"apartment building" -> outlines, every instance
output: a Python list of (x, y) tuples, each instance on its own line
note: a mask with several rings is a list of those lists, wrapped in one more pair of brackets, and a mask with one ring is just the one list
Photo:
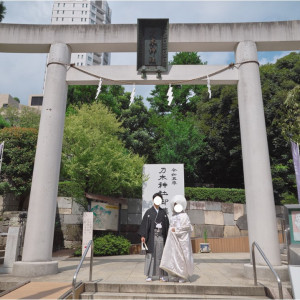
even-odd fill
[[(78, 0), (77, 1), (71, 0), (59, 1), (55, 0), (53, 4), (51, 23), (54, 25), (61, 25), (84, 24), (111, 24), (111, 16), (112, 12), (108, 5), (107, 1)], [(110, 53), (72, 53), (71, 62), (78, 66), (93, 65), (110, 65)]]

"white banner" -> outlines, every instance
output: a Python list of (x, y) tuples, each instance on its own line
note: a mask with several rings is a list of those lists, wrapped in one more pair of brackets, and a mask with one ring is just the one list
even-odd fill
[(184, 195), (184, 164), (145, 164), (143, 170), (143, 175), (146, 180), (143, 184), (143, 190), (142, 215), (144, 215), (145, 211), (150, 208), (153, 204), (152, 197), (154, 193), (160, 192), (163, 197), (163, 202), (161, 206), (162, 208), (166, 209), (169, 216), (169, 218), (172, 214), (169, 207), (170, 202), (173, 196), (178, 195)]

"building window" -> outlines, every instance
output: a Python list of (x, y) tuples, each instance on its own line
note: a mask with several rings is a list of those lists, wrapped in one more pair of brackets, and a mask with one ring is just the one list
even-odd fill
[(73, 16), (74, 15), (74, 11), (72, 11)]
[(65, 7), (65, 3), (63, 3), (63, 7)]
[(64, 15), (64, 10), (63, 13)]
[(87, 11), (85, 11), (85, 14), (87, 14)]
[(88, 59), (90, 61), (93, 59), (89, 56)]
[(86, 17), (85, 20), (86, 22)]
[(83, 20), (83, 18), (81, 18), (81, 23)]
[(58, 6), (59, 8), (60, 4), (59, 2), (57, 6)]
[(81, 63), (81, 67), (83, 65), (82, 61)]
[(75, 3), (73, 3), (73, 7), (75, 7)]
[(57, 16), (56, 21), (58, 21), (58, 17)]
[(59, 14), (59, 11), (57, 11), (57, 14)]
[(31, 106), (42, 106), (43, 102), (43, 96), (32, 96), (31, 101)]
[(80, 55), (78, 53), (78, 58), (80, 58)]
[(86, 7), (88, 7), (88, 4), (86, 4)]
[(81, 55), (81, 58), (83, 58), (83, 55)]
[(82, 7), (84, 7), (84, 4), (82, 4)]
[(64, 21), (64, 18), (62, 18), (62, 21)]
[(74, 21), (73, 17), (72, 19), (72, 23)]

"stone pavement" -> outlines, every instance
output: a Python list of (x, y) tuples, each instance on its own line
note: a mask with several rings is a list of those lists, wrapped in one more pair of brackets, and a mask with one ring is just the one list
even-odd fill
[[(232, 286), (254, 286), (254, 281), (244, 277), (244, 264), (249, 263), (250, 257), (249, 253), (200, 253), (194, 254), (194, 274), (191, 278), (191, 281), (184, 284), (203, 285)], [(145, 283), (145, 276), (143, 275), (144, 259), (143, 255), (126, 255), (122, 256), (95, 257), (93, 264), (93, 280), (103, 283)], [(25, 281), (29, 279), (33, 282), (45, 282), (45, 287), (47, 290), (47, 283), (54, 282), (67, 283), (71, 283), (80, 258), (70, 257), (54, 257), (59, 263), (59, 273), (54, 275), (50, 275), (32, 278), (14, 277), (10, 275), (0, 275), (0, 282), (10, 281), (19, 282)], [(89, 277), (89, 258), (86, 258), (78, 275), (77, 281), (88, 281)], [(277, 288), (277, 282), (275, 280), (271, 282), (260, 282), (270, 287)], [(289, 282), (284, 282), (282, 286), (290, 286)], [(158, 280), (146, 284), (157, 284)], [(171, 284), (162, 282), (160, 284)]]

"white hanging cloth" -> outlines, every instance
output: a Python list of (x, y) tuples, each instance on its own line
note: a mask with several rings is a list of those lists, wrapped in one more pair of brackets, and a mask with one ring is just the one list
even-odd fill
[(102, 78), (100, 78), (97, 90), (95, 98), (96, 100), (99, 94), (100, 94), (102, 83)]
[(129, 106), (134, 102), (135, 90), (135, 84), (133, 84), (133, 89), (131, 93), (130, 100), (130, 102)]
[(207, 76), (207, 85), (209, 96), (210, 100), (211, 98), (211, 90), (210, 79), (208, 75)]
[(170, 106), (172, 102), (173, 98), (173, 95), (172, 88), (171, 84), (169, 84), (169, 88), (167, 93), (168, 99), (168, 105)]

